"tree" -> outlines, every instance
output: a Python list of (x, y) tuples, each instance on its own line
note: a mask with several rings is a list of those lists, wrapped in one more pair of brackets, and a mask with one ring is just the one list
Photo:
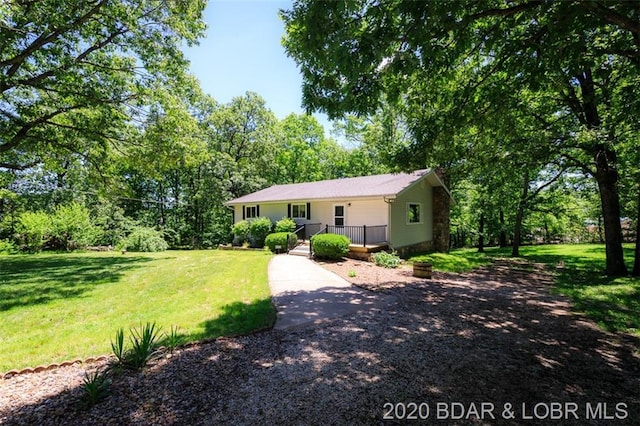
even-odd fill
[(320, 165), (322, 157), (319, 153), (325, 142), (324, 130), (314, 117), (310, 115), (302, 115), (290, 114), (279, 122), (281, 140), (278, 144), (278, 150), (275, 160), (275, 164), (281, 176), (278, 183), (290, 183), (316, 181), (324, 178)]
[(556, 101), (556, 109), (551, 115), (534, 112), (541, 129), (564, 130), (547, 140), (548, 146), (574, 165), (593, 175), (598, 184), (604, 221), (607, 259), (606, 272), (611, 275), (626, 274), (623, 258), (618, 187), (617, 150), (621, 141), (616, 131), (619, 122), (632, 120), (633, 111), (619, 94), (624, 91), (631, 92), (637, 100), (640, 90), (637, 80), (640, 69), (640, 9), (636, 3), (626, 2), (613, 3), (572, 1), (550, 3), (533, 1), (507, 3), (491, 1), (471, 2), (422, 2), (394, 1), (379, 3), (362, 0), (351, 2), (296, 2), (291, 10), (282, 12), (286, 27), (285, 48), (301, 67), (303, 78), (303, 102), (309, 111), (324, 110), (333, 118), (349, 113), (372, 114), (385, 102), (393, 106), (399, 104), (415, 141), (413, 145), (423, 155), (430, 155), (429, 147), (446, 147), (461, 129), (466, 129), (478, 116), (474, 109), (478, 89), (499, 77), (503, 87), (484, 100), (490, 103), (500, 103), (504, 93), (524, 87)]
[(110, 146), (126, 143), (132, 125), (143, 117), (157, 86), (179, 85), (185, 77), (186, 61), (181, 51), (183, 43), (192, 44), (203, 34), (204, 24), (201, 19), (205, 1), (104, 0), (88, 1), (46, 0), (32, 1), (10, 0), (0, 5), (0, 113), (0, 167), (21, 170), (40, 163), (54, 152), (77, 153), (85, 160), (100, 163)]

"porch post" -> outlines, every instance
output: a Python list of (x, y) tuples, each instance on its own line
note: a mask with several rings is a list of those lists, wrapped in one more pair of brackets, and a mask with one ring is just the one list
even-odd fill
[(366, 229), (367, 229), (366, 225), (363, 225), (363, 247), (366, 247)]

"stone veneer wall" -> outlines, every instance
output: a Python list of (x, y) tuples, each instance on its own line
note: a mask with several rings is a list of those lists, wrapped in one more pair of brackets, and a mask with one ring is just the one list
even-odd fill
[(399, 257), (404, 258), (410, 258), (413, 254), (422, 253), (434, 250), (434, 246), (433, 241), (425, 241), (423, 242), (398, 248), (394, 248), (394, 250), (398, 255)]
[(448, 252), (450, 247), (450, 198), (444, 187), (433, 187), (433, 250), (440, 252)]

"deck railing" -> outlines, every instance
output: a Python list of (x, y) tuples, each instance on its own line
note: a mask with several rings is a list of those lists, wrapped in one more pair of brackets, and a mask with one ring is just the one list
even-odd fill
[(345, 226), (325, 225), (325, 232), (343, 235), (347, 236), (350, 240), (352, 244), (362, 245), (366, 247), (367, 244), (375, 244), (382, 243), (387, 241), (387, 237), (386, 233), (387, 229), (387, 225), (369, 226), (365, 225), (361, 226)]
[(318, 233), (322, 230), (322, 223), (308, 223), (299, 226), (295, 232), (297, 235), (299, 240), (306, 241), (310, 239), (310, 237)]

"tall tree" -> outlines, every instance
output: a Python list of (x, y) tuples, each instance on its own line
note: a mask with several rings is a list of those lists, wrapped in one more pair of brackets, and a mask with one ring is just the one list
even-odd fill
[(276, 165), (280, 174), (279, 183), (290, 183), (316, 181), (324, 178), (320, 165), (322, 156), (318, 154), (324, 143), (325, 138), (324, 130), (314, 117), (310, 115), (304, 115), (290, 114), (279, 122), (281, 140), (278, 144), (278, 150), (276, 156)]
[[(473, 101), (479, 87), (501, 74), (504, 93), (523, 86), (546, 93), (557, 101), (556, 113), (572, 120), (565, 134), (548, 140), (549, 146), (593, 175), (598, 184), (604, 221), (607, 259), (606, 272), (612, 275), (625, 274), (621, 235), (618, 187), (616, 122), (605, 119), (606, 111), (615, 110), (619, 117), (627, 118), (632, 114), (626, 105), (615, 103), (614, 93), (627, 89), (639, 97), (640, 85), (627, 84), (636, 80), (640, 69), (640, 5), (632, 2), (540, 2), (536, 1), (506, 2), (495, 1), (427, 2), (391, 1), (382, 3), (363, 0), (350, 2), (297, 1), (291, 10), (282, 12), (287, 32), (284, 42), (287, 52), (300, 64), (303, 75), (303, 102), (309, 110), (324, 110), (333, 118), (349, 112), (373, 114), (384, 101), (394, 104), (400, 101), (412, 115), (407, 121), (422, 155), (428, 154), (426, 147), (447, 145), (458, 128), (474, 120)], [(542, 114), (540, 126), (546, 129), (558, 118)], [(493, 96), (487, 102), (500, 103), (502, 96)]]
[(87, 160), (102, 161), (101, 153), (128, 140), (127, 127), (140, 120), (145, 113), (154, 86), (180, 84), (185, 75), (186, 61), (181, 51), (182, 45), (195, 43), (204, 30), (202, 17), (205, 1), (107, 0), (86, 1), (52, 0), (8, 0), (0, 4), (0, 148), (0, 168), (22, 169), (41, 162), (52, 152), (79, 153)]

